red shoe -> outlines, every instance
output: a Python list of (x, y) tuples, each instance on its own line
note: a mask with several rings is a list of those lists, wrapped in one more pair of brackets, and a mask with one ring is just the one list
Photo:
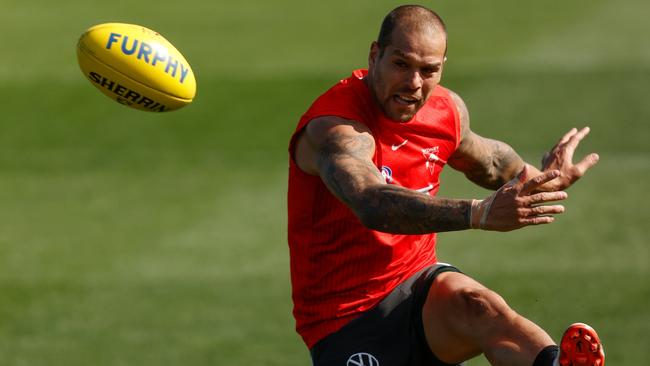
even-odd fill
[(595, 330), (588, 325), (581, 323), (574, 323), (565, 331), (560, 344), (560, 350), (559, 365), (564, 366), (605, 366), (605, 356), (603, 348), (599, 338)]

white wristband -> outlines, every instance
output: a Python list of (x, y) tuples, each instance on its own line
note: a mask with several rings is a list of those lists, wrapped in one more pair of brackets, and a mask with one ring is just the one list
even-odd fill
[(473, 199), (471, 204), (470, 217), (470, 228), (473, 229), (480, 229), (481, 214), (480, 212), (482, 200)]
[(479, 228), (485, 230), (486, 228), (486, 223), (488, 215), (489, 212), (492, 204), (496, 196), (496, 192), (489, 197), (481, 202), (483, 207), (482, 208), (482, 212), (479, 225)]
[(481, 229), (485, 230), (488, 216), (491, 206), (496, 196), (496, 192), (484, 200), (472, 200), (470, 218), (470, 228), (475, 229)]

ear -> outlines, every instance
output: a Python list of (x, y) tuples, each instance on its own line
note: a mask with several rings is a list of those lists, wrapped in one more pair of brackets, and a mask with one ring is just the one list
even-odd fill
[(373, 41), (370, 47), (369, 55), (368, 58), (369, 68), (372, 68), (377, 61), (380, 53), (379, 44), (375, 41)]

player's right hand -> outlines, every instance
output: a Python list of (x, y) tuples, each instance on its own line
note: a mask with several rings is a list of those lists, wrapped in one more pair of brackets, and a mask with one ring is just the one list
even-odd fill
[(528, 177), (528, 168), (524, 167), (521, 173), (515, 178), (504, 185), (492, 195), (483, 200), (476, 200), (472, 203), (471, 218), (470, 224), (472, 228), (497, 231), (508, 231), (531, 225), (547, 224), (554, 221), (554, 215), (564, 212), (564, 205), (545, 205), (550, 202), (563, 200), (567, 198), (566, 192), (560, 191), (543, 192), (531, 194), (544, 184), (560, 176), (560, 170), (550, 170), (530, 179)]

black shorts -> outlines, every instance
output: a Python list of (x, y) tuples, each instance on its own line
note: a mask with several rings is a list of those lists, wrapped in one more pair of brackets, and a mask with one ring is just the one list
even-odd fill
[(430, 286), (440, 272), (461, 272), (454, 267), (443, 263), (427, 267), (410, 277), (398, 286), (384, 299), (377, 305), (359, 317), (354, 319), (337, 331), (327, 336), (314, 345), (310, 350), (313, 366), (449, 366), (436, 358), (429, 348), (425, 338), (422, 317), (422, 308), (426, 300)]

